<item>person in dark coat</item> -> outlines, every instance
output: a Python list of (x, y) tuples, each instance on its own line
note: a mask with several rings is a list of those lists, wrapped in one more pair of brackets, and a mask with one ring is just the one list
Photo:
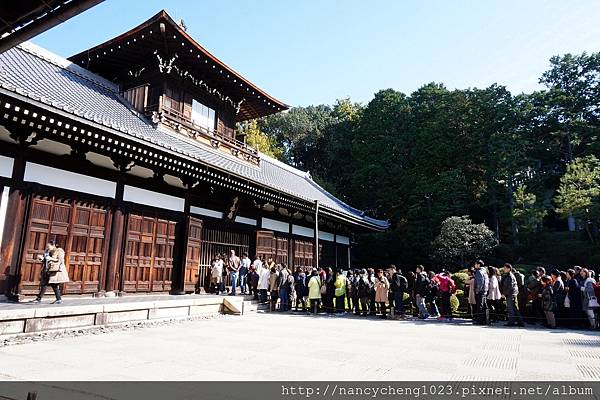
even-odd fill
[(565, 285), (566, 296), (568, 299), (568, 308), (565, 309), (566, 319), (566, 323), (570, 326), (576, 326), (581, 327), (585, 326), (585, 322), (583, 312), (582, 305), (581, 286), (577, 277), (578, 275), (574, 268), (567, 270), (567, 281)]
[(335, 287), (335, 277), (331, 268), (325, 268), (325, 273), (326, 271), (324, 283), (326, 287), (326, 291), (323, 295), (323, 304), (324, 310), (328, 313), (334, 313), (335, 311), (334, 307)]
[(255, 266), (250, 266), (248, 278), (249, 288), (250, 294), (254, 296), (254, 300), (258, 300), (258, 288), (259, 276), (257, 272), (254, 267)]
[(295, 306), (297, 312), (299, 309), (299, 305), (302, 305), (302, 311), (306, 311), (306, 298), (308, 295), (308, 280), (306, 274), (299, 266), (296, 270), (294, 281), (294, 285), (296, 293), (296, 297)]
[(556, 328), (556, 323), (555, 316), (554, 312), (556, 308), (555, 297), (553, 289), (553, 285), (551, 277), (547, 275), (543, 275), (541, 278), (542, 286), (540, 297), (541, 304), (546, 318), (545, 326), (549, 328)]
[(508, 322), (504, 326), (524, 326), (522, 317), (517, 306), (517, 297), (519, 293), (518, 283), (514, 274), (512, 265), (507, 262), (504, 266), (504, 272), (500, 281), (500, 290), (502, 295), (506, 300)]
[(555, 316), (556, 326), (564, 326), (565, 310), (564, 305), (566, 294), (564, 283), (561, 277), (561, 273), (557, 269), (553, 269), (550, 274), (552, 281), (554, 300), (556, 307), (554, 312)]
[(474, 284), (475, 298), (476, 302), (473, 323), (479, 325), (489, 325), (489, 312), (486, 301), (489, 285), (489, 279), (483, 260), (479, 260), (475, 262)]

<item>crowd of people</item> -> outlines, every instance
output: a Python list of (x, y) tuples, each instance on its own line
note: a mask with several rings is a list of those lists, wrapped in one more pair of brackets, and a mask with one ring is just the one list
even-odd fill
[(246, 253), (240, 260), (232, 249), (228, 258), (218, 255), (211, 264), (211, 285), (213, 293), (227, 294), (225, 282), (228, 275), (231, 283), (230, 295), (236, 295), (238, 286), (242, 294), (250, 294), (261, 303), (270, 305), (268, 310), (286, 312), (292, 310), (315, 313), (352, 313), (356, 315), (403, 319), (412, 317), (425, 320), (435, 318), (441, 321), (451, 321), (458, 316), (471, 318), (474, 324), (485, 325), (503, 322), (508, 326), (520, 326), (541, 323), (548, 328), (569, 327), (598, 329), (600, 306), (597, 299), (600, 294), (600, 285), (591, 269), (576, 267), (563, 271), (539, 267), (531, 270), (527, 277), (507, 262), (500, 270), (479, 260), (466, 271), (467, 278), (457, 282), (451, 273), (445, 270), (438, 273), (426, 270), (420, 265), (405, 274), (393, 264), (384, 269), (367, 268), (346, 270), (327, 268), (297, 267), (293, 270), (285, 264), (278, 264), (271, 258), (256, 257), (252, 262)]

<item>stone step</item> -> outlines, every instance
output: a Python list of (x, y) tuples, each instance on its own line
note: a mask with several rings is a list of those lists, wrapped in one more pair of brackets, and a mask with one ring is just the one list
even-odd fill
[(244, 307), (248, 307), (250, 313), (254, 306), (250, 301), (243, 298), (225, 298), (220, 296), (202, 295), (189, 295), (184, 296), (151, 296), (135, 298), (73, 299), (65, 299), (63, 303), (59, 305), (46, 303), (39, 304), (31, 303), (0, 303), (0, 337), (7, 335), (29, 334), (39, 332), (60, 330), (79, 329), (96, 326), (107, 326), (132, 322), (198, 318), (205, 315), (220, 314), (226, 314), (242, 315)]

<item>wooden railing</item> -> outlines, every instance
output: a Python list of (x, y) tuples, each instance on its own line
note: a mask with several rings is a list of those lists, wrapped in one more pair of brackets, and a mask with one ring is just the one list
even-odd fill
[(236, 156), (240, 154), (246, 159), (258, 164), (260, 160), (259, 152), (243, 142), (216, 130), (207, 128), (197, 124), (192, 120), (179, 111), (162, 105), (154, 104), (156, 105), (147, 106), (144, 110), (146, 115), (152, 117), (153, 121), (157, 123), (160, 122), (167, 123), (172, 127), (176, 128), (181, 126), (196, 137), (198, 136), (209, 140), (212, 146), (216, 148), (224, 146), (230, 150), (232, 154)]

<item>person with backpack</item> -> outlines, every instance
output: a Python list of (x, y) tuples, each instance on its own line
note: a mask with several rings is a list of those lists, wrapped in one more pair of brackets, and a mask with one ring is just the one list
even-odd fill
[(432, 270), (427, 273), (429, 281), (426, 298), (426, 303), (429, 303), (430, 316), (437, 318), (440, 316), (439, 310), (436, 302), (439, 295), (439, 282), (435, 278), (435, 274)]
[(345, 313), (345, 305), (346, 293), (348, 284), (348, 280), (341, 269), (336, 272), (336, 276), (334, 284), (335, 288), (334, 292), (335, 298), (335, 313)]
[(311, 309), (315, 315), (318, 313), (319, 307), (321, 300), (321, 288), (322, 284), (321, 279), (316, 269), (313, 269), (307, 286), (308, 290), (308, 296), (310, 303)]
[(390, 290), (393, 295), (393, 310), (391, 311), (392, 315), (404, 316), (404, 294), (408, 288), (408, 283), (406, 278), (402, 274), (401, 270), (392, 265), (392, 273), (390, 286)]
[(420, 319), (425, 319), (429, 318), (429, 313), (426, 307), (425, 302), (426, 297), (429, 292), (430, 281), (427, 275), (424, 271), (424, 268), (421, 264), (416, 267), (414, 290), (415, 301), (417, 305)]
[(369, 304), (370, 283), (366, 269), (361, 269), (357, 284), (357, 294), (360, 304), (360, 310), (363, 316), (367, 316), (369, 312), (368, 302)]

